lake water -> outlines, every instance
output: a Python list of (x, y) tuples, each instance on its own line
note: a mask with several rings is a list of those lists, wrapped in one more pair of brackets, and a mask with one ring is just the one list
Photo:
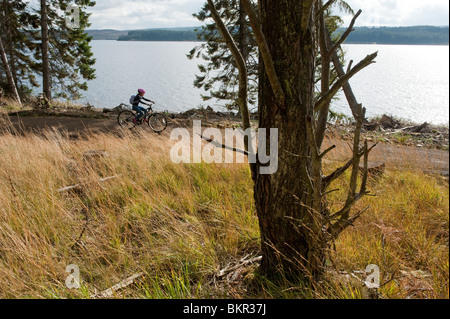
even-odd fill
[[(140, 42), (92, 41), (93, 51), (97, 61), (95, 66), (97, 78), (89, 83), (89, 91), (85, 93), (84, 103), (88, 102), (98, 108), (112, 108), (123, 102), (126, 103), (139, 87), (147, 90), (146, 97), (156, 101), (155, 109), (180, 112), (203, 105), (209, 105), (217, 110), (222, 110), (222, 104), (214, 100), (204, 102), (201, 97), (202, 91), (193, 86), (195, 75), (199, 73), (196, 65), (202, 61), (187, 59), (186, 54), (199, 43), (187, 42)], [(353, 59), (355, 64), (368, 54), (378, 51), (377, 63), (370, 66), (353, 77), (350, 82), (358, 101), (366, 107), (368, 117), (387, 114), (419, 122), (427, 122), (439, 124), (449, 124), (449, 46), (348, 45), (344, 45), (348, 60)], [(351, 116), (343, 94), (340, 94), (341, 99), (334, 102), (332, 108), (337, 111)]]

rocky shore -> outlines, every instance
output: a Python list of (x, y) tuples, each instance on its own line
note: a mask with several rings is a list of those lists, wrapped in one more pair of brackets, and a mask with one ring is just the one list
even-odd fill
[[(392, 144), (397, 144), (449, 151), (449, 127), (442, 125), (434, 125), (427, 123), (423, 123), (419, 124), (397, 119), (387, 115), (386, 115), (366, 121), (362, 130), (363, 138), (371, 142), (380, 142)], [(169, 113), (171, 118), (182, 119), (202, 119), (204, 125), (216, 126), (220, 128), (233, 127), (239, 127), (241, 122), (240, 115), (232, 112), (218, 112), (210, 108), (204, 109), (193, 109), (180, 113)], [(355, 127), (355, 123), (347, 118), (339, 120), (335, 120), (328, 125), (328, 138), (339, 138), (345, 140), (352, 140)], [(251, 113), (252, 124), (257, 127), (258, 113)]]

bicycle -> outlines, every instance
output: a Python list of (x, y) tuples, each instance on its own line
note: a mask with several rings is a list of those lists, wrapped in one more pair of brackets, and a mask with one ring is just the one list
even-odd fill
[(137, 113), (133, 110), (125, 110), (119, 113), (117, 120), (119, 125), (130, 130), (137, 126), (147, 123), (152, 130), (157, 133), (161, 133), (163, 131), (167, 128), (167, 119), (165, 115), (161, 113), (153, 111), (152, 107), (154, 103), (146, 104), (148, 103), (142, 103), (150, 107), (144, 110), (144, 114), (138, 121), (136, 118)]

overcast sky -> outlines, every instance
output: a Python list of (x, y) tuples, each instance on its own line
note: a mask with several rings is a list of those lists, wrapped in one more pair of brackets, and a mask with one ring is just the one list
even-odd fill
[[(191, 15), (200, 10), (206, 0), (96, 0), (96, 6), (88, 11), (92, 12), (91, 20), (92, 24), (91, 29), (109, 29), (124, 30), (163, 27), (174, 27), (197, 26), (202, 24)], [(347, 0), (355, 12), (360, 9), (364, 11), (357, 21), (356, 26), (398, 26), (421, 25), (449, 25), (449, 4), (447, 0)], [(346, 23), (350, 21), (351, 17), (345, 17)]]

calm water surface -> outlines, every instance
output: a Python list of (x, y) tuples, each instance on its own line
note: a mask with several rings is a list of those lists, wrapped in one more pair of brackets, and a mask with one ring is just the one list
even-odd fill
[[(344, 45), (348, 60), (353, 59), (356, 64), (368, 54), (378, 51), (376, 62), (360, 72), (351, 79), (350, 83), (357, 98), (367, 109), (367, 115), (370, 117), (382, 114), (388, 114), (422, 123), (426, 121), (432, 123), (445, 124), (449, 123), (449, 46), (370, 45)], [(341, 99), (333, 104), (335, 109), (346, 113), (348, 108), (343, 94), (340, 93)]]
[[(355, 64), (369, 54), (378, 51), (377, 63), (370, 66), (353, 77), (350, 82), (357, 98), (367, 109), (367, 117), (373, 117), (384, 113), (420, 122), (428, 122), (440, 124), (449, 122), (449, 46), (350, 45), (344, 45), (348, 60), (353, 59)], [(204, 103), (200, 95), (205, 93), (195, 88), (193, 82), (198, 71), (197, 66), (201, 61), (197, 60), (189, 61), (185, 55), (198, 43), (188, 42), (139, 42), (93, 41), (93, 51), (96, 58), (97, 79), (89, 83), (89, 90), (81, 102), (88, 102), (99, 108), (111, 108), (128, 101), (130, 95), (135, 93), (138, 88), (144, 88), (148, 91), (147, 97), (157, 102), (156, 109), (179, 112), (202, 105), (209, 106), (221, 111), (223, 103), (212, 100)], [(332, 108), (347, 115), (351, 114), (342, 93), (339, 100), (334, 102)]]

